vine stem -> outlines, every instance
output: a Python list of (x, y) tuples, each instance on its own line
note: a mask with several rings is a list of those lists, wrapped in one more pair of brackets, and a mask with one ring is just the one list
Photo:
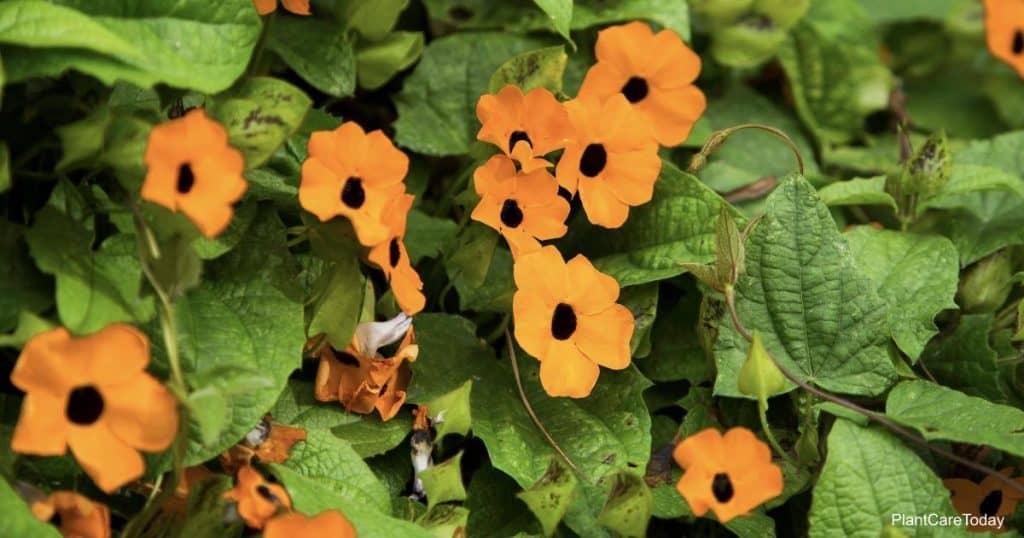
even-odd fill
[(504, 332), (514, 376), (520, 398), (528, 414), (534, 423), (552, 447), (573, 471), (579, 474), (579, 469), (550, 434), (534, 411), (528, 399), (522, 383), (520, 374), (517, 363), (517, 358), (511, 336), (507, 328)]
[(773, 449), (788, 463), (795, 467), (799, 467), (796, 461), (790, 456), (788, 452), (783, 449), (775, 437), (767, 421), (767, 400), (759, 398), (758, 405), (758, 413), (763, 432)]
[(717, 131), (710, 135), (698, 153), (694, 155), (688, 168), (689, 172), (694, 173), (700, 170), (706, 163), (708, 157), (724, 144), (729, 137), (736, 132), (746, 129), (754, 129), (767, 132), (777, 137), (789, 146), (795, 157), (799, 173), (803, 176), (805, 170), (803, 158), (796, 143), (786, 133), (779, 129), (768, 125), (756, 123), (747, 123), (738, 125)]
[[(802, 389), (822, 399), (851, 410), (882, 426), (912, 442), (949, 460), (986, 475), (997, 479), (1014, 490), (1024, 494), (1024, 486), (988, 467), (957, 455), (945, 449), (931, 444), (925, 439), (893, 421), (884, 415), (865, 408), (853, 402), (825, 391), (807, 382), (786, 368), (773, 356), (769, 355), (772, 361), (785, 377)], [(734, 293), (730, 289), (726, 294), (726, 303), (735, 329), (748, 343), (753, 341), (752, 336), (739, 319), (736, 309)]]

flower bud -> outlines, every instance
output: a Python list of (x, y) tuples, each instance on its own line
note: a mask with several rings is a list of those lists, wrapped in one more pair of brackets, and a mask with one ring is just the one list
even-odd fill
[(957, 296), (957, 302), (964, 313), (974, 313), (993, 312), (1004, 304), (1011, 290), (1012, 269), (1009, 257), (1002, 253), (997, 253), (980, 261), (969, 268), (961, 281)]

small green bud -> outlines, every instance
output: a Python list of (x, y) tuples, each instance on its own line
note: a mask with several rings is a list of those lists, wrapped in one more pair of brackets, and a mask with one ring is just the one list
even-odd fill
[(815, 424), (805, 425), (794, 447), (798, 460), (802, 463), (810, 465), (816, 465), (820, 460), (821, 456), (819, 448), (819, 438), (817, 426)]
[(766, 402), (768, 397), (785, 390), (786, 379), (766, 350), (763, 345), (759, 331), (754, 330), (753, 338), (745, 361), (740, 370), (738, 378), (738, 387), (740, 392), (746, 395), (755, 397), (762, 402)]
[(978, 262), (968, 269), (961, 281), (957, 296), (957, 301), (964, 313), (982, 313), (995, 311), (1005, 303), (1011, 289), (1012, 269), (1009, 257), (1001, 253), (997, 253)]
[(951, 159), (947, 139), (944, 132), (940, 132), (929, 137), (912, 158), (905, 166), (909, 175), (909, 188), (911, 192), (917, 193), (926, 198), (939, 193), (949, 180), (951, 167)]
[(787, 36), (786, 30), (776, 24), (765, 15), (754, 14), (740, 20), (740, 21), (714, 33), (711, 52), (715, 59), (725, 65), (733, 67), (753, 67), (765, 61), (775, 54)]
[(778, 26), (783, 29), (789, 29), (801, 19), (806, 13), (810, 5), (810, 0), (757, 0), (753, 7), (755, 12), (766, 15)]
[(714, 26), (729, 24), (748, 12), (753, 4), (755, 0), (690, 0), (690, 8), (693, 12), (706, 18)]

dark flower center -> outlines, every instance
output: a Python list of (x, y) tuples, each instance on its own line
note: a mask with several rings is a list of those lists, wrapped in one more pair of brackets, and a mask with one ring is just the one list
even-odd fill
[(398, 238), (393, 238), (389, 245), (389, 262), (392, 268), (396, 268), (401, 258), (401, 253)]
[(532, 142), (529, 136), (526, 132), (519, 130), (512, 132), (509, 138), (509, 153), (514, 149), (516, 143), (520, 141), (525, 141), (532, 149)]
[(355, 367), (359, 367), (359, 361), (352, 355), (346, 352), (340, 351), (341, 352), (336, 351), (335, 358), (342, 364)]
[(179, 194), (186, 194), (190, 192), (194, 185), (195, 179), (193, 171), (190, 164), (186, 162), (179, 166), (176, 187)]
[(997, 489), (997, 490), (992, 491), (986, 495), (979, 505), (979, 511), (981, 515), (988, 516), (993, 516), (997, 514), (1002, 503), (1003, 497), (1002, 491)]
[(1024, 53), (1024, 30), (1020, 29), (1017, 29), (1014, 35), (1012, 43), (1012, 52), (1015, 56)]
[(556, 306), (553, 314), (551, 324), (551, 332), (553, 337), (558, 340), (565, 340), (571, 337), (575, 332), (577, 328), (577, 318), (573, 309), (569, 304), (561, 303)]
[(344, 204), (353, 209), (360, 209), (364, 204), (367, 197), (360, 178), (355, 177), (351, 177), (346, 180), (341, 193), (341, 200)]
[(571, 203), (574, 197), (573, 193), (563, 187), (559, 186), (558, 191), (558, 195), (567, 201)]
[(607, 163), (607, 154), (603, 145), (592, 143), (587, 146), (584, 150), (580, 160), (579, 170), (584, 175), (591, 178), (596, 176), (602, 172)]
[(731, 500), (734, 495), (734, 489), (728, 474), (724, 473), (717, 473), (714, 477), (712, 484), (712, 492), (718, 502), (725, 503)]
[(524, 216), (522, 211), (515, 200), (511, 199), (506, 199), (503, 204), (500, 214), (500, 221), (506, 226), (512, 228), (516, 228), (522, 223)]
[(104, 409), (104, 401), (102, 396), (94, 386), (90, 385), (86, 385), (77, 387), (71, 391), (66, 406), (65, 414), (68, 420), (77, 425), (86, 426), (93, 424), (100, 418)]
[(271, 503), (278, 504), (280, 501), (276, 495), (270, 490), (268, 486), (262, 484), (257, 486), (256, 490), (259, 495)]
[(647, 81), (643, 78), (634, 76), (630, 78), (620, 91), (630, 103), (636, 103), (646, 98), (648, 94), (649, 89)]
[(62, 518), (59, 512), (55, 511), (52, 517), (50, 518), (49, 523), (58, 528), (62, 527)]

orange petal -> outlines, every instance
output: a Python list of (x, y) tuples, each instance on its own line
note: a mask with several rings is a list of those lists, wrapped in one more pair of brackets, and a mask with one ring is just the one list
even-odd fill
[(56, 510), (56, 514), (60, 516), (59, 530), (63, 536), (81, 538), (109, 538), (111, 534), (109, 508), (101, 503), (95, 502), (77, 493), (70, 491), (59, 491), (51, 494), (48, 499)]
[(264, 538), (292, 538), (306, 536), (320, 536), (338, 538), (357, 538), (356, 530), (348, 520), (337, 510), (329, 510), (320, 513), (315, 517), (309, 518), (299, 513), (293, 512), (276, 517), (267, 523), (264, 534)]
[(541, 384), (547, 394), (556, 397), (562, 397), (583, 398), (589, 396), (599, 376), (599, 366), (583, 356), (570, 340), (564, 341), (552, 340), (547, 359), (541, 362), (540, 373)]
[(610, 189), (617, 198), (624, 203), (631, 206), (641, 205), (651, 200), (653, 196), (654, 187), (661, 169), (661, 160), (657, 152), (657, 146), (653, 146), (649, 149), (617, 153), (610, 156), (604, 176)]
[(514, 265), (514, 280), (518, 289), (522, 291), (529, 291), (538, 295), (552, 307), (566, 297), (569, 291), (568, 274), (565, 263), (556, 247), (552, 246), (546, 246), (538, 251), (517, 259)]
[(340, 199), (341, 192), (345, 178), (340, 178), (329, 168), (317, 158), (310, 157), (302, 164), (302, 179), (298, 191), (298, 197), (301, 205), (304, 209), (317, 216), (321, 222), (326, 221), (340, 214), (344, 207)]
[(579, 325), (574, 336), (574, 340), (582, 353), (590, 360), (601, 366), (619, 371), (629, 366), (631, 359), (630, 342), (634, 329), (634, 318), (630, 311), (624, 306), (615, 304), (603, 312), (593, 315), (583, 315), (578, 317)]
[(310, 4), (309, 0), (281, 0), (282, 3), (285, 9), (293, 13), (301, 15), (310, 15)]
[(607, 28), (599, 32), (595, 47), (595, 54), (599, 62), (607, 62), (628, 73), (640, 73), (652, 52), (658, 50), (652, 47), (653, 34), (649, 26), (641, 22), (635, 21), (630, 23)]
[(107, 493), (111, 493), (118, 488), (142, 476), (145, 466), (143, 459), (139, 453), (117, 437), (109, 428), (103, 419), (87, 427), (72, 426), (69, 433), (68, 444), (77, 461), (100, 489)]
[(513, 314), (515, 322), (514, 329), (516, 340), (520, 346), (528, 353), (542, 362), (548, 355), (553, 338), (551, 332), (551, 320), (555, 304), (549, 304), (540, 296), (529, 291), (519, 290), (513, 295)]
[(122, 323), (115, 323), (97, 332), (76, 340), (75, 345), (81, 350), (87, 378), (99, 385), (122, 383), (138, 377), (150, 361), (150, 351), (148, 337), (136, 328)]
[(355, 173), (365, 181), (367, 187), (378, 189), (389, 188), (401, 182), (408, 172), (409, 160), (405, 153), (396, 148), (390, 139), (381, 130), (375, 130), (366, 135), (365, 149), (366, 153), (360, 156), (360, 163)]
[[(425, 297), (421, 290), (423, 286), (422, 282), (419, 276), (411, 266), (408, 266), (392, 274), (391, 287), (397, 301), (404, 313), (411, 316), (420, 312), (425, 306)], [(403, 256), (408, 256), (403, 251)]]
[(616, 302), (619, 296), (620, 288), (618, 282), (612, 277), (598, 271), (584, 255), (577, 255), (566, 264), (571, 292), (567, 300), (577, 311), (584, 315), (594, 315), (605, 311)]
[(688, 137), (693, 125), (706, 110), (706, 99), (702, 91), (695, 86), (687, 86), (679, 89), (669, 89), (653, 92), (641, 103), (637, 107), (649, 120), (654, 130), (655, 137), (660, 145), (670, 147), (680, 144)]
[(68, 429), (68, 422), (65, 416), (66, 397), (56, 397), (46, 392), (39, 391), (27, 393), (23, 400), (19, 419), (14, 431), (11, 443), (12, 452), (45, 456), (58, 456), (66, 454)]
[(473, 176), (475, 190), (479, 196), (489, 195), (507, 195), (513, 179), (516, 175), (515, 164), (510, 158), (502, 154), (493, 156), (475, 170)]
[(10, 376), (11, 382), (19, 388), (27, 392), (46, 392), (52, 396), (65, 398), (73, 387), (82, 383), (87, 379), (77, 347), (76, 341), (64, 327), (57, 327), (34, 336), (26, 343)]
[(141, 374), (129, 382), (105, 388), (103, 392), (105, 403), (104, 419), (116, 436), (130, 446), (145, 451), (154, 452), (166, 449), (173, 441), (178, 430), (179, 420), (176, 400), (163, 384), (147, 374)]
[(716, 428), (706, 428), (698, 433), (688, 436), (675, 447), (673, 454), (675, 460), (684, 470), (703, 465), (715, 469), (724, 468), (722, 456), (725, 450), (725, 446), (722, 435)]
[(276, 10), (277, 4), (277, 0), (254, 0), (254, 4), (258, 13), (261, 15), (266, 15)]
[(538, 239), (545, 240), (560, 238), (567, 232), (566, 220), (570, 211), (569, 203), (563, 198), (557, 195), (551, 204), (530, 207), (525, 212), (522, 228)]
[(622, 226), (628, 218), (629, 206), (619, 199), (606, 181), (600, 178), (581, 181), (579, 186), (580, 198), (589, 221), (593, 224), (612, 229)]
[(578, 93), (578, 97), (589, 99), (603, 99), (619, 93), (630, 78), (629, 74), (609, 62), (598, 62), (589, 68), (585, 76)]
[(693, 83), (699, 76), (702, 66), (700, 57), (682, 41), (678, 34), (670, 30), (662, 30), (653, 37), (653, 50), (664, 51), (660, 54), (651, 56), (652, 62), (647, 66), (647, 71), (643, 74), (651, 86), (661, 88), (667, 88), (687, 86)]

